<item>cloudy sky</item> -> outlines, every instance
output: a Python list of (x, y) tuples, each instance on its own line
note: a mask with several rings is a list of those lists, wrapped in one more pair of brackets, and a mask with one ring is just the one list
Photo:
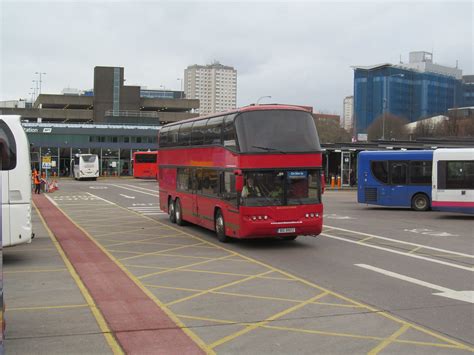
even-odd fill
[(288, 103), (314, 106), (315, 111), (341, 114), (343, 97), (353, 94), (353, 76), (352, 65), (368, 65), (385, 62), (396, 63), (408, 60), (408, 52), (416, 50), (434, 51), (434, 62), (455, 67), (457, 61), (464, 74), (474, 74), (473, 61), (473, 2), (413, 2), (355, 2), (320, 2), (312, 1), (300, 2), (264, 1), (260, 2), (198, 1), (42, 1), (0, 0), (0, 100), (27, 98), (37, 71), (46, 72), (43, 81), (42, 93), (58, 93), (65, 87), (84, 89), (93, 88), (93, 66), (124, 66), (126, 84), (178, 90), (184, 69), (190, 64), (208, 64), (216, 60), (226, 65), (234, 66), (238, 72), (238, 105), (243, 106), (256, 101), (259, 96), (272, 95), (271, 102)]

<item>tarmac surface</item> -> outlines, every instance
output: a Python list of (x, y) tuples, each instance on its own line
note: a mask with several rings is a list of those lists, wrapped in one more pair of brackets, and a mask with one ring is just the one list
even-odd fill
[[(151, 346), (158, 346), (169, 331), (192, 342), (193, 350), (211, 353), (279, 353), (324, 354), (371, 353), (472, 353), (474, 340), (474, 310), (469, 291), (474, 290), (472, 224), (470, 217), (361, 206), (354, 203), (355, 191), (326, 192), (325, 197), (325, 230), (319, 238), (301, 237), (292, 242), (277, 240), (241, 241), (220, 245), (213, 232), (193, 225), (179, 227), (168, 222), (166, 214), (159, 210), (156, 182), (118, 179), (108, 179), (95, 182), (61, 181), (60, 190), (34, 201), (53, 232), (49, 234), (36, 214), (34, 224), (37, 236), (32, 244), (4, 250), (7, 332), (5, 345), (8, 353), (66, 353), (146, 353), (140, 345), (120, 338), (127, 332), (153, 332)], [(95, 262), (69, 252), (80, 247), (100, 251), (102, 265), (121, 273), (123, 291), (119, 290), (102, 275), (92, 283), (80, 269)], [(150, 313), (161, 311), (167, 325), (141, 322), (129, 310), (136, 299), (127, 297), (126, 289), (136, 288)], [(125, 298), (120, 328), (110, 317), (110, 297), (116, 299), (118, 293)], [(183, 353), (176, 341), (173, 353)]]

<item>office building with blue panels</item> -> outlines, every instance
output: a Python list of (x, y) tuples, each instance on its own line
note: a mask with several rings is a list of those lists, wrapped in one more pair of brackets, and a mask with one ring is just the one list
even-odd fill
[(378, 118), (386, 114), (390, 114), (404, 118), (411, 122), (428, 117), (447, 113), (450, 108), (466, 106), (466, 99), (472, 96), (464, 96), (468, 89), (474, 87), (467, 80), (463, 80), (462, 71), (457, 68), (452, 68), (432, 63), (432, 54), (427, 52), (411, 52), (409, 63), (394, 65), (388, 63), (370, 66), (354, 66), (354, 122), (356, 129), (356, 133), (366, 133), (369, 126)]

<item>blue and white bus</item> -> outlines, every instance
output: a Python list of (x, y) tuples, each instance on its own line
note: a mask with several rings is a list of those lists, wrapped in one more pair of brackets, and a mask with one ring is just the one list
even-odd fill
[(384, 206), (399, 207), (406, 207), (418, 211), (425, 211), (431, 209), (431, 197), (432, 169), (433, 151), (427, 150), (420, 150), (416, 151), (369, 151), (361, 152), (358, 156), (358, 202), (367, 204)]
[(433, 176), (432, 205), (434, 210), (453, 212), (458, 212), (470, 214), (474, 214), (474, 148), (466, 148), (462, 149), (439, 149), (435, 150), (433, 158)]

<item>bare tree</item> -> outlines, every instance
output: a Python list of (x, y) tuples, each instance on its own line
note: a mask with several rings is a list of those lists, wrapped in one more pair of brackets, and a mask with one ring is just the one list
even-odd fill
[(350, 133), (345, 130), (344, 128), (340, 127), (339, 123), (334, 120), (328, 119), (315, 119), (315, 121), (321, 143), (329, 143), (350, 142), (352, 137)]
[(376, 118), (368, 128), (368, 140), (376, 140), (385, 137), (386, 140), (400, 140), (407, 139), (408, 135), (405, 125), (409, 123), (407, 119), (397, 116), (390, 114), (385, 114), (385, 120), (383, 115)]

